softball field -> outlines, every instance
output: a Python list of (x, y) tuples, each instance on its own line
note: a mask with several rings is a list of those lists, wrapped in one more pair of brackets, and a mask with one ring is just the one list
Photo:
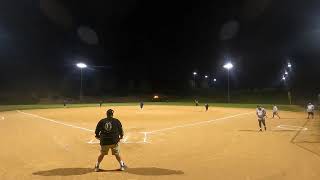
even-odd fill
[[(161, 179), (177, 180), (179, 179), (224, 180), (320, 180), (320, 128), (319, 118), (307, 120), (305, 112), (292, 112), (280, 111), (281, 119), (270, 119), (271, 114), (268, 110), (267, 131), (259, 132), (255, 113), (255, 109), (211, 107), (208, 112), (204, 112), (204, 107), (178, 106), (150, 105), (141, 110), (136, 106), (92, 107), (6, 111), (0, 113), (0, 180), (40, 180), (44, 179), (75, 180), (87, 180), (108, 179), (119, 180), (123, 179), (132, 180)], [(119, 166), (114, 156), (106, 156), (101, 165), (103, 172), (92, 172), (99, 152), (99, 143), (94, 137), (94, 130), (97, 123), (100, 119), (105, 117), (105, 111), (110, 108), (115, 110), (114, 117), (121, 121), (125, 132), (125, 136), (121, 144), (121, 155), (129, 168), (122, 172), (118, 171)]]

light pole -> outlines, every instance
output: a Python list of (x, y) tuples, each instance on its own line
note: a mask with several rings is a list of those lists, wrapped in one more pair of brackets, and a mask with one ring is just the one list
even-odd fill
[(196, 88), (196, 78), (197, 72), (193, 72), (194, 84), (194, 88)]
[(82, 85), (83, 87), (82, 82), (82, 69), (87, 68), (87, 65), (83, 63), (77, 63), (76, 65), (79, 69), (80, 67), (80, 93), (79, 98), (81, 102), (82, 100), (83, 92), (82, 89)]
[(234, 68), (233, 67), (233, 64), (230, 62), (227, 63), (223, 66), (226, 70), (227, 68), (228, 80), (228, 103), (230, 103), (230, 81), (229, 83), (230, 79), (229, 81), (230, 77), (229, 79), (230, 74), (229, 76), (230, 72), (229, 73), (230, 69)]

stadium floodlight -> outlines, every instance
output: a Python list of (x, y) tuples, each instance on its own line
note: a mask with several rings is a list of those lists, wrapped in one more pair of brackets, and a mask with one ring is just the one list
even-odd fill
[(286, 79), (286, 78), (283, 74), (282, 79), (284, 82)]
[(83, 87), (82, 80), (82, 69), (87, 68), (87, 65), (85, 63), (79, 62), (81, 63), (77, 63), (76, 65), (80, 70), (80, 93), (79, 98), (81, 102), (82, 100), (83, 92), (82, 88), (83, 90), (82, 85)]
[(223, 68), (227, 69), (228, 75), (228, 103), (230, 103), (230, 87), (229, 78), (230, 80), (229, 76), (230, 72), (229, 71), (234, 67), (232, 63), (230, 62), (226, 63), (223, 67)]
[(208, 76), (207, 75), (204, 76), (207, 80)]
[(197, 72), (193, 72), (193, 75), (196, 76), (197, 74)]
[(289, 72), (285, 71), (285, 75), (288, 75), (288, 73)]
[(218, 79), (214, 78), (213, 81), (216, 82), (217, 80)]
[(76, 66), (81, 69), (86, 68), (88, 66), (84, 63), (77, 63)]
[(287, 67), (290, 68), (292, 67), (292, 64), (289, 62), (288, 61)]
[(229, 63), (226, 63), (223, 67), (228, 70), (232, 69), (233, 68), (233, 64), (231, 62), (227, 62)]

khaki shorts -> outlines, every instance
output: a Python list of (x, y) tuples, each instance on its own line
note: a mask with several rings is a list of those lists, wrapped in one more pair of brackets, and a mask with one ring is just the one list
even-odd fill
[(112, 145), (102, 145), (101, 147), (101, 151), (100, 149), (101, 154), (106, 155), (108, 155), (109, 149), (111, 149), (112, 155), (119, 155), (120, 151), (120, 148), (118, 144), (114, 144)]

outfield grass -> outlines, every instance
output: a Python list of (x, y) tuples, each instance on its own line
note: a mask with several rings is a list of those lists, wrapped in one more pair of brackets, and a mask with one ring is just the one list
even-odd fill
[[(37, 104), (33, 105), (0, 105), (0, 111), (22, 110), (31, 109), (40, 109), (59, 108), (63, 108), (65, 107), (61, 104)], [(229, 103), (231, 104), (221, 103), (210, 103), (208, 104), (212, 107), (216, 107), (237, 108), (256, 108), (257, 104), (235, 104)], [(194, 106), (196, 105), (192, 102), (146, 102), (145, 105), (167, 105), (186, 106)], [(277, 105), (280, 111), (294, 111), (292, 112), (304, 111), (304, 108), (300, 106), (294, 105)], [(104, 102), (103, 107), (112, 106), (139, 106), (139, 103), (135, 102), (129, 102), (127, 103), (105, 103)], [(89, 107), (97, 107), (100, 105), (96, 103), (94, 104), (68, 104), (66, 108), (70, 108)], [(272, 105), (270, 104), (260, 104), (261, 106), (266, 108), (267, 109), (272, 109)], [(201, 107), (204, 104), (200, 104)]]

